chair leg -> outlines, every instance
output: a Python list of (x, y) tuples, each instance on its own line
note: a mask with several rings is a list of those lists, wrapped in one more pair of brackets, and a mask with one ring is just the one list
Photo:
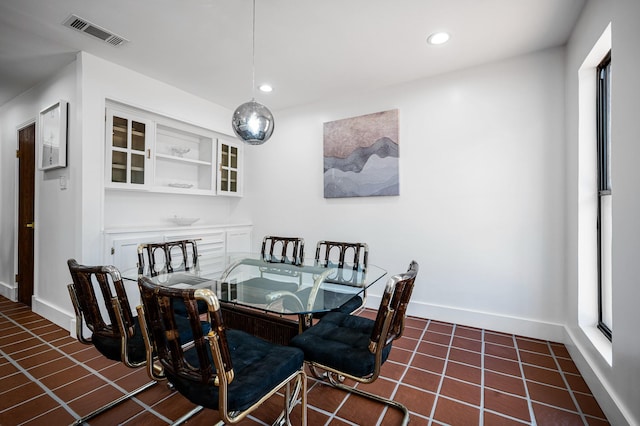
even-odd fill
[(106, 411), (139, 394), (157, 383), (155, 380), (146, 384), (131, 392), (126, 394), (115, 400), (97, 409), (85, 416), (77, 420), (72, 424), (73, 426), (80, 425)]
[(403, 404), (384, 397), (349, 386), (341, 383), (334, 377), (335, 373), (326, 372), (325, 377), (328, 378), (328, 383), (334, 387), (372, 400), (380, 402), (390, 407), (400, 410), (403, 414), (403, 420), (401, 424), (405, 426), (409, 423), (409, 411)]
[[(135, 396), (159, 382), (155, 381), (152, 381), (129, 393), (97, 409), (85, 416), (75, 421), (71, 426), (76, 426), (80, 425), (110, 409)], [(187, 413), (171, 424), (173, 425), (180, 425), (184, 423), (196, 414), (203, 410), (203, 406), (197, 406)]]
[(319, 372), (317, 367), (310, 363), (307, 365), (313, 377), (320, 380), (324, 380), (328, 378), (327, 377), (329, 373), (325, 371), (323, 372)]
[(283, 425), (291, 426), (289, 415), (293, 408), (300, 394), (301, 402), (301, 422), (302, 426), (307, 426), (307, 408), (306, 403), (307, 385), (306, 374), (302, 370), (297, 377), (293, 392), (290, 388), (290, 381), (285, 388), (285, 406), (283, 411), (273, 424), (273, 426), (285, 426)]
[(204, 406), (196, 406), (196, 407), (175, 421), (172, 425), (173, 426), (181, 425), (191, 418), (196, 414), (203, 410)]

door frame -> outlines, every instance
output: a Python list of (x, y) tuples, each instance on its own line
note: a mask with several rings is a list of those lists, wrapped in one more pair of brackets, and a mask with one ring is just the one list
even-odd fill
[[(32, 125), (35, 125), (34, 162), (34, 222), (36, 225), (34, 229), (33, 248), (33, 290), (31, 307), (32, 311), (34, 307), (33, 299), (37, 293), (38, 271), (38, 238), (39, 234), (38, 229), (38, 193), (39, 195), (38, 162), (38, 139), (40, 130), (37, 122), (37, 118), (34, 117), (16, 126), (15, 141), (15, 149), (16, 153), (19, 149), (19, 143), (20, 131)], [(15, 280), (15, 277), (18, 273), (18, 237), (19, 215), (19, 186), (20, 182), (19, 169), (19, 159), (16, 154), (14, 165), (14, 218), (14, 227), (15, 231), (14, 236), (14, 261), (12, 301), (18, 301), (19, 289), (18, 284)]]

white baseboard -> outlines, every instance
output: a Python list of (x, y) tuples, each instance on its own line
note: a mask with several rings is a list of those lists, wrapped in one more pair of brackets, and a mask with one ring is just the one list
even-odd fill
[[(532, 338), (564, 343), (565, 335), (564, 325), (528, 319), (485, 312), (467, 310), (451, 307), (412, 301), (408, 308), (408, 315), (466, 326), (501, 332)], [(376, 309), (380, 304), (381, 296), (367, 295), (367, 306)]]
[(14, 285), (10, 285), (4, 282), (0, 281), (0, 295), (1, 295), (7, 298), (12, 301), (16, 301), (16, 293), (17, 289)]
[(75, 315), (70, 313), (35, 296), (32, 296), (32, 311), (70, 332), (71, 335), (75, 337)]

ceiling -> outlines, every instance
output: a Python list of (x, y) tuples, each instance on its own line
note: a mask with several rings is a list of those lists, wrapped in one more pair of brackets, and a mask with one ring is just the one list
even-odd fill
[[(365, 91), (452, 71), (565, 44), (584, 5), (583, 0), (256, 0), (255, 49), (255, 83), (269, 82), (275, 88), (270, 94), (255, 93), (256, 99), (276, 111), (352, 92)], [(0, 106), (73, 61), (78, 50), (88, 52), (232, 109), (252, 97), (252, 0), (0, 0)], [(117, 47), (61, 25), (72, 13), (130, 41)], [(428, 45), (425, 40), (432, 32), (446, 30), (452, 35), (449, 43), (439, 46)]]

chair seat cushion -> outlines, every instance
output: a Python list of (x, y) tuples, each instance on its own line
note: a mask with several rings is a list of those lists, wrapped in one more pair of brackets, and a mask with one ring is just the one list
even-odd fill
[[(116, 361), (121, 361), (121, 339), (103, 335), (95, 332), (92, 336), (92, 342), (99, 352), (109, 359)], [(134, 336), (128, 339), (128, 352), (129, 362), (134, 363), (139, 363), (146, 360), (146, 348), (139, 324), (138, 317), (134, 317)], [(176, 315), (176, 320), (180, 336), (181, 342), (184, 343), (194, 340), (189, 322), (186, 316)], [(202, 321), (201, 324), (203, 329), (203, 333), (206, 334), (210, 331), (210, 323)]]
[[(228, 399), (227, 410), (232, 411), (242, 411), (247, 409), (289, 376), (302, 368), (304, 357), (302, 351), (296, 348), (276, 345), (241, 331), (227, 329), (226, 334), (234, 371), (234, 378), (228, 388)], [(218, 410), (219, 406), (219, 387), (210, 384), (195, 382), (185, 377), (178, 377), (171, 375), (167, 370), (167, 377), (180, 393), (195, 404)], [(195, 350), (191, 349), (185, 353), (186, 360), (196, 368), (199, 364)]]
[[(374, 373), (375, 358), (368, 348), (374, 324), (372, 320), (339, 312), (329, 312), (319, 322), (291, 340), (290, 344), (303, 350), (306, 361), (315, 362), (356, 377), (366, 377)], [(381, 362), (385, 362), (391, 349), (391, 343), (383, 349)]]
[[(121, 356), (121, 339), (118, 337), (116, 338), (98, 333), (93, 333), (92, 337), (92, 341), (94, 345), (99, 352), (109, 359), (116, 361), (122, 361)], [(137, 317), (133, 318), (134, 335), (128, 339), (128, 357), (130, 362), (137, 363), (144, 361), (146, 358), (146, 349), (139, 322)], [(111, 325), (117, 329), (117, 325)]]

